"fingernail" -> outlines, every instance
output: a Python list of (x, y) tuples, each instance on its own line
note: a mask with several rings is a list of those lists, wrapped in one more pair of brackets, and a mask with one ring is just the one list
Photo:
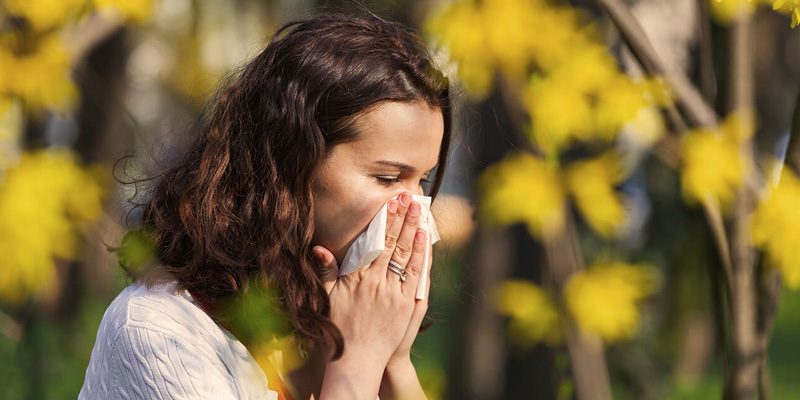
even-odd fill
[(408, 194), (404, 193), (401, 196), (400, 200), (403, 206), (407, 206), (410, 204), (411, 198)]
[(411, 205), (409, 209), (409, 214), (412, 216), (418, 216), (420, 212), (420, 206), (418, 202), (414, 201)]
[(392, 213), (394, 213), (397, 211), (398, 205), (396, 201), (394, 200), (390, 200), (388, 206), (388, 211)]

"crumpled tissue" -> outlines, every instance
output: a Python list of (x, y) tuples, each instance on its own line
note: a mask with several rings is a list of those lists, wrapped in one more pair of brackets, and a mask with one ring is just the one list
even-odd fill
[[(366, 268), (384, 251), (388, 209), (388, 200), (373, 218), (366, 230), (360, 234), (348, 249), (340, 266), (339, 276), (343, 276), (362, 268)], [(439, 233), (430, 210), (431, 196), (412, 195), (412, 200), (419, 203), (421, 209), (419, 227), (427, 232), (426, 238), (427, 240), (422, 269), (416, 291), (416, 299), (425, 299), (425, 288), (427, 284), (428, 266), (430, 258), (430, 247), (440, 239)], [(395, 199), (399, 198), (398, 194)]]

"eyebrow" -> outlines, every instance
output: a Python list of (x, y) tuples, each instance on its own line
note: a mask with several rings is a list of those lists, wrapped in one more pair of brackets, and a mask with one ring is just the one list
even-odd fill
[[(395, 167), (401, 170), (401, 172), (409, 174), (413, 174), (416, 170), (416, 168), (410, 165), (401, 162), (385, 160), (379, 160), (374, 163), (388, 166)], [(438, 162), (436, 165), (425, 173), (427, 175), (431, 173), (435, 169), (438, 167)]]

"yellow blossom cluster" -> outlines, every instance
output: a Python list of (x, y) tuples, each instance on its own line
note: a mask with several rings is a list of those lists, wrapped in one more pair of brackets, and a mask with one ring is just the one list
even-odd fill
[(782, 173), (778, 185), (769, 192), (759, 203), (752, 217), (751, 223), (752, 229), (752, 237), (754, 244), (763, 250), (769, 263), (780, 270), (785, 285), (792, 289), (800, 289), (800, 243), (800, 188), (800, 181), (790, 170), (786, 169)]
[(773, 9), (791, 15), (792, 20), (791, 25), (793, 29), (799, 25), (800, 25), (800, 0), (773, 0), (772, 5)]
[(3, 0), (4, 5), (9, 14), (25, 18), (35, 30), (41, 31), (65, 25), (75, 21), (94, 10), (100, 13), (115, 13), (132, 22), (143, 22), (151, 16), (155, 0), (19, 0)]
[(55, 258), (70, 259), (76, 256), (78, 234), (89, 223), (99, 218), (102, 212), (102, 202), (106, 177), (98, 171), (79, 166), (71, 153), (65, 150), (50, 150), (22, 154), (17, 165), (5, 171), (0, 178), (0, 252), (3, 256), (2, 272), (0, 276), (0, 299), (13, 303), (21, 301), (28, 296), (46, 295), (55, 279)]
[(487, 168), (477, 181), (481, 198), (480, 206), (478, 210), (479, 217), (485, 222), (499, 224), (525, 223), (532, 235), (541, 237), (557, 233), (563, 227), (565, 208), (565, 193), (560, 182), (557, 169), (546, 164), (542, 159), (526, 153), (510, 154), (502, 161)]
[(620, 228), (626, 218), (621, 197), (614, 189), (626, 176), (616, 155), (610, 152), (597, 158), (575, 163), (562, 172), (534, 155), (523, 153), (517, 153), (488, 168), (479, 178), (477, 183), (481, 197), (478, 213), (484, 222), (498, 224), (525, 223), (533, 236), (540, 237), (551, 236), (559, 232), (563, 226), (567, 195), (571, 195), (588, 224), (600, 234), (606, 237), (614, 237), (621, 233)]
[(731, 205), (736, 191), (742, 183), (747, 167), (747, 159), (742, 156), (742, 142), (750, 138), (754, 131), (754, 124), (752, 114), (748, 112), (740, 111), (730, 114), (721, 124), (713, 128), (702, 128), (691, 131), (682, 139), (681, 148), (683, 163), (681, 173), (681, 181), (685, 198), (691, 202), (704, 202), (708, 201), (718, 204), (725, 210)]
[(588, 141), (596, 139), (610, 141), (614, 139), (622, 126), (636, 118), (642, 109), (655, 105), (663, 106), (671, 100), (665, 85), (660, 85), (656, 79), (647, 79), (636, 81), (618, 71), (614, 60), (600, 43), (591, 43), (577, 49), (569, 57), (545, 74), (534, 74), (525, 88), (523, 102), (532, 120), (530, 132), (531, 138), (541, 149), (550, 154), (557, 152), (574, 141)]
[(620, 194), (615, 190), (615, 186), (623, 180), (626, 176), (613, 152), (597, 158), (578, 162), (568, 168), (566, 172), (566, 183), (578, 208), (590, 226), (596, 231), (606, 237), (613, 237), (617, 235), (622, 224), (625, 219), (625, 212)]
[(634, 81), (620, 72), (614, 59), (606, 50), (591, 26), (582, 26), (578, 15), (572, 7), (557, 6), (546, 0), (486, 0), (480, 2), (466, 0), (450, 3), (426, 22), (427, 31), (443, 43), (458, 66), (458, 74), (467, 92), (477, 97), (485, 96), (491, 88), (495, 70), (499, 71), (515, 85), (524, 88), (521, 92), (522, 100), (532, 120), (529, 132), (532, 140), (546, 153), (553, 154), (574, 140), (613, 139), (624, 124), (635, 118), (644, 107), (671, 101), (666, 93), (653, 92), (654, 88), (662, 91), (666, 86), (652, 84), (653, 80)]
[[(574, 275), (568, 280), (563, 292), (564, 304), (568, 313), (574, 320), (581, 331), (594, 334), (606, 341), (611, 342), (630, 338), (638, 327), (640, 311), (639, 304), (642, 300), (656, 291), (658, 287), (658, 275), (656, 270), (650, 267), (617, 262), (596, 264)], [(559, 343), (563, 336), (563, 320), (554, 297), (539, 286), (526, 280), (509, 280), (499, 285), (496, 300), (496, 307), (500, 313), (510, 317), (509, 334), (516, 344), (528, 346), (542, 341), (549, 344)]]
[(629, 338), (635, 333), (639, 322), (639, 302), (656, 291), (658, 287), (658, 275), (653, 268), (617, 262), (597, 264), (572, 276), (564, 288), (564, 295), (567, 308), (581, 330), (595, 334), (607, 341), (612, 341)]
[(71, 107), (75, 102), (77, 91), (70, 77), (70, 69), (73, 62), (62, 40), (59, 29), (68, 25), (80, 22), (81, 18), (93, 11), (103, 14), (115, 14), (130, 22), (142, 22), (151, 16), (154, 0), (1, 0), (0, 9), (7, 11), (1, 18), (7, 15), (23, 18), (31, 29), (22, 29), (4, 32), (0, 39), (0, 87), (0, 103), (8, 102), (12, 98), (20, 99), (27, 109), (35, 113), (48, 107), (63, 111)]
[(4, 71), (0, 76), (0, 98), (19, 98), (31, 111), (49, 107), (65, 110), (73, 104), (76, 97), (77, 91), (70, 77), (70, 69), (71, 61), (60, 38), (56, 35), (47, 35), (39, 40), (37, 46), (29, 52), (18, 53), (13, 51), (7, 46), (0, 46), (0, 71)]
[(515, 343), (524, 347), (543, 341), (549, 344), (557, 344), (562, 338), (560, 317), (554, 300), (546, 291), (539, 286), (526, 280), (509, 280), (504, 282), (499, 286), (496, 299), (496, 307), (499, 312), (510, 317), (509, 334)]
[(800, 0), (708, 0), (714, 16), (719, 22), (728, 23), (742, 17), (753, 13), (756, 8), (760, 3), (772, 7), (772, 9), (790, 15), (792, 19), (791, 26), (794, 28), (800, 25)]

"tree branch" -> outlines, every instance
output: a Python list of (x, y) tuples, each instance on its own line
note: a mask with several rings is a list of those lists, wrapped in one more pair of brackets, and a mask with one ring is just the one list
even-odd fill
[(630, 48), (633, 54), (649, 74), (662, 74), (676, 95), (678, 101), (694, 126), (713, 126), (717, 124), (717, 117), (714, 111), (705, 101), (699, 92), (684, 74), (662, 61), (650, 41), (626, 3), (620, 0), (596, 0), (604, 8)]

